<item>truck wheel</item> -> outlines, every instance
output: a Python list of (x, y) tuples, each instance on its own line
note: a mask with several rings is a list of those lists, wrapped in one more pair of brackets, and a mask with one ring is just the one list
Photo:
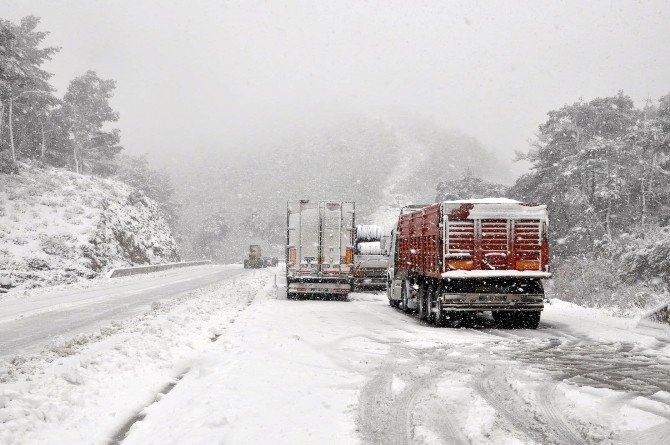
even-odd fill
[(436, 320), (436, 314), (433, 309), (434, 309), (436, 301), (436, 296), (435, 287), (431, 285), (427, 287), (426, 293), (425, 295), (427, 316), (426, 317), (428, 324), (434, 324)]
[(409, 289), (410, 285), (409, 285), (408, 281), (404, 280), (402, 284), (401, 291), (401, 296), (403, 304), (403, 309), (405, 313), (410, 313), (411, 311), (408, 304), (409, 300), (409, 294), (410, 290)]
[(509, 312), (505, 311), (493, 311), (492, 314), (497, 328), (502, 329), (510, 329), (514, 328), (513, 314)]
[(401, 300), (395, 300), (391, 297), (393, 297), (393, 293), (392, 284), (391, 280), (387, 278), (387, 286), (386, 291), (390, 306), (395, 307), (393, 308), (398, 308), (400, 305)]
[(439, 299), (437, 299), (436, 303), (435, 324), (436, 327), (444, 327), (446, 324), (446, 319), (445, 314), (443, 308), (443, 302)]
[(514, 322), (514, 327), (518, 329), (536, 329), (538, 328), (541, 316), (541, 311), (525, 311), (512, 314)]
[(421, 285), (419, 289), (418, 296), (419, 309), (418, 314), (418, 318), (423, 321), (427, 320), (428, 316), (428, 310), (427, 306), (428, 306), (427, 290), (425, 285)]

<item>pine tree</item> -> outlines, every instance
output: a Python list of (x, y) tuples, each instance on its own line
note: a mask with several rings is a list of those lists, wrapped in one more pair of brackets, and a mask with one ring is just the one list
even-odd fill
[[(58, 102), (53, 95), (54, 88), (49, 84), (50, 74), (41, 68), (42, 64), (53, 56), (60, 49), (55, 47), (40, 47), (47, 33), (36, 30), (40, 20), (34, 16), (29, 16), (22, 19), (19, 25), (0, 19), (0, 149), (8, 145), (13, 164), (21, 155), (31, 156), (41, 140), (42, 129), (49, 113)], [(20, 145), (24, 151), (19, 150)]]
[(115, 155), (121, 151), (119, 129), (105, 130), (106, 124), (118, 121), (118, 114), (110, 107), (109, 100), (112, 96), (115, 85), (115, 81), (102, 79), (93, 71), (89, 71), (82, 75), (72, 80), (63, 99), (63, 111), (65, 124), (70, 138), (70, 147), (75, 171), (80, 173), (84, 171), (105, 175), (111, 174), (115, 169), (113, 161)]

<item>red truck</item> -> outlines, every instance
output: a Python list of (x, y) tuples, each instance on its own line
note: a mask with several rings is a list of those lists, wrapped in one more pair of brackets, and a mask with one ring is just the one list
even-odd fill
[(390, 305), (409, 312), (416, 311), (420, 319), (441, 326), (476, 312), (491, 311), (497, 326), (504, 328), (537, 328), (543, 308), (544, 291), (541, 279), (550, 278), (547, 235), (548, 217), (546, 206), (529, 204), (502, 198), (442, 202), (427, 206), (411, 206), (403, 209), (392, 234), (392, 246), (387, 273), (387, 293)]

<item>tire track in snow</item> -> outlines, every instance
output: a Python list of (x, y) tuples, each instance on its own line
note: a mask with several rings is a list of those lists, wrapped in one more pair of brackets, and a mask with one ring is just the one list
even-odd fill
[(534, 413), (528, 412), (525, 408), (529, 404), (520, 395), (511, 389), (509, 383), (503, 379), (501, 370), (497, 367), (494, 368), (483, 374), (475, 378), (473, 387), (482, 398), (502, 417), (507, 421), (506, 426), (510, 427), (521, 433), (522, 437), (517, 438), (523, 441), (530, 440), (539, 444), (560, 443), (552, 437), (548, 437), (542, 430), (538, 422), (538, 418)]
[[(461, 366), (455, 362), (434, 362), (426, 367), (430, 370), (426, 375), (417, 374), (418, 365), (426, 365), (422, 359), (427, 351), (413, 351), (396, 347), (379, 367), (377, 373), (362, 389), (359, 401), (358, 429), (366, 442), (400, 445), (415, 442), (415, 428), (420, 424), (427, 427), (425, 420), (432, 424), (430, 429), (446, 443), (453, 444), (464, 444), (468, 442), (463, 436), (457, 425), (453, 423), (447, 410), (440, 404), (441, 408), (437, 414), (434, 412), (430, 419), (420, 419), (424, 422), (419, 422), (415, 415), (417, 404), (422, 401), (430, 402), (435, 400), (436, 384), (446, 371), (454, 371)], [(401, 390), (393, 391), (393, 377), (401, 378), (406, 385)]]
[(575, 444), (581, 444), (586, 442), (581, 437), (569, 424), (566, 418), (556, 406), (555, 402), (556, 398), (556, 390), (558, 383), (554, 383), (547, 387), (536, 392), (537, 399), (542, 412), (549, 421), (550, 425), (555, 428), (562, 443)]

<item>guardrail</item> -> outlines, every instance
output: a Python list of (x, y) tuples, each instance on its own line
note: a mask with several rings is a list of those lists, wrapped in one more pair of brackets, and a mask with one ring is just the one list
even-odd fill
[(196, 261), (172, 263), (167, 263), (143, 266), (139, 266), (123, 268), (116, 268), (111, 270), (107, 275), (108, 278), (111, 278), (127, 276), (139, 274), (143, 274), (177, 268), (211, 264), (211, 260), (204, 260), (200, 261)]
[(670, 324), (670, 303), (665, 303), (644, 314), (642, 318), (654, 322), (666, 324)]

